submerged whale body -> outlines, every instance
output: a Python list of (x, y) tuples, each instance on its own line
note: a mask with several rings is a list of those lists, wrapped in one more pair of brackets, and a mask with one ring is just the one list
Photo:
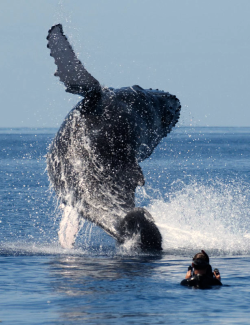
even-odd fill
[[(104, 87), (89, 73), (78, 59), (63, 32), (61, 25), (55, 25), (50, 29), (47, 37), (50, 54), (55, 60), (57, 67), (55, 75), (59, 77), (66, 87), (66, 91), (84, 97), (69, 113), (50, 146), (47, 156), (47, 166), (49, 178), (63, 208), (64, 212), (61, 225), (65, 229), (64, 239), (59, 237), (60, 243), (66, 247), (71, 247), (78, 231), (81, 217), (99, 226), (120, 243), (133, 239), (136, 245), (144, 249), (161, 249), (161, 235), (148, 211), (142, 208), (135, 208), (135, 187), (144, 185), (144, 177), (139, 163), (150, 156), (162, 138), (167, 136), (178, 120), (181, 106), (177, 98), (167, 92), (149, 89), (144, 89), (137, 85), (118, 89)], [(70, 208), (75, 211), (77, 217), (73, 219)], [(72, 222), (75, 228), (72, 235)]]

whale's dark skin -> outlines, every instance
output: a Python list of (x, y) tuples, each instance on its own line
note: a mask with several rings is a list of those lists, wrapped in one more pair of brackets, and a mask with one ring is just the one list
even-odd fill
[[(139, 162), (149, 157), (162, 138), (166, 137), (178, 120), (181, 106), (177, 98), (167, 92), (149, 89), (144, 89), (137, 85), (118, 89), (102, 87), (96, 79), (90, 75), (78, 59), (63, 32), (61, 24), (51, 27), (48, 36), (48, 46), (57, 66), (56, 74), (66, 87), (66, 91), (83, 96), (82, 100), (74, 107), (65, 119), (50, 147), (47, 157), (47, 165), (50, 181), (61, 202), (66, 206), (71, 206), (75, 208), (80, 216), (100, 226), (121, 244), (136, 233), (138, 245), (145, 249), (161, 249), (161, 235), (153, 220), (152, 216), (144, 209), (135, 209), (135, 191), (137, 186), (143, 186), (145, 181)], [(153, 235), (154, 239), (150, 239)]]

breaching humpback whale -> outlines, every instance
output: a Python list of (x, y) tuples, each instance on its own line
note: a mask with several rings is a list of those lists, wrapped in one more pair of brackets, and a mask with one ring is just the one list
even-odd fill
[[(144, 89), (137, 85), (118, 89), (103, 87), (85, 68), (77, 57), (63, 32), (62, 25), (58, 24), (50, 29), (47, 37), (50, 54), (54, 59), (57, 67), (55, 74), (65, 86), (67, 91), (84, 97), (68, 114), (50, 146), (47, 156), (47, 168), (50, 181), (64, 210), (64, 214), (61, 226), (69, 229), (72, 221), (69, 212), (72, 208), (77, 215), (75, 235), (78, 223), (81, 217), (90, 221), (99, 226), (120, 243), (130, 239), (138, 246), (144, 249), (152, 249), (161, 250), (162, 237), (150, 213), (143, 208), (136, 208), (134, 199), (136, 187), (144, 185), (144, 177), (139, 163), (149, 157), (162, 138), (167, 136), (178, 120), (181, 106), (179, 100), (175, 96), (163, 91), (148, 89)], [(60, 243), (64, 246), (72, 246), (72, 238)]]

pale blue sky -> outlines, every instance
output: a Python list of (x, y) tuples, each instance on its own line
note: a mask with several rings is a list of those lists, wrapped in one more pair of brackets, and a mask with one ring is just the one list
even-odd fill
[(1, 82), (0, 93), (0, 106), (1, 112), (0, 127), (58, 127), (66, 115), (79, 99), (78, 96), (65, 93), (64, 87), (53, 74), (56, 68), (46, 46), (47, 31), (54, 23), (62, 23), (65, 31), (80, 59), (88, 70), (103, 84), (107, 86), (119, 87), (137, 84), (145, 88), (159, 88), (176, 95), (180, 99), (182, 106), (180, 125), (211, 126), (250, 126), (250, 0), (244, 0), (125, 0), (12, 0), (1, 2), (0, 19), (0, 40), (1, 44), (0, 61)]

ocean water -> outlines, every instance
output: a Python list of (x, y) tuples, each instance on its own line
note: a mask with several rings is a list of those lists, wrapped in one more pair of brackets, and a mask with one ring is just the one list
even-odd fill
[[(57, 130), (53, 129), (0, 129), (0, 196), (1, 200), (0, 219), (0, 321), (4, 324), (211, 324), (250, 324), (250, 278), (250, 128), (188, 128), (180, 127), (173, 130), (156, 149), (152, 156), (141, 164), (147, 184), (136, 192), (136, 205), (148, 208), (163, 236), (163, 252), (155, 255), (135, 252), (128, 246), (118, 247), (114, 240), (96, 226), (85, 222), (77, 238), (74, 249), (62, 249), (58, 243), (58, 232), (61, 215), (47, 178), (45, 156), (49, 145)], [(220, 269), (223, 286), (207, 290), (192, 289), (180, 286), (193, 255), (202, 249), (206, 250), (210, 257), (212, 267)]]

